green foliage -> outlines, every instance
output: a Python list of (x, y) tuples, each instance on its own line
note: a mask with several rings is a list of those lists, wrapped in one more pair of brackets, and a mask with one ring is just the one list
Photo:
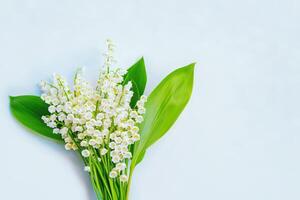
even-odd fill
[(144, 115), (144, 120), (140, 127), (141, 140), (140, 140), (135, 149), (134, 155), (132, 160), (133, 168), (142, 160), (145, 153), (146, 149), (154, 143), (165, 134), (174, 123), (181, 113), (188, 102), (190, 98), (192, 91), (193, 85), (194, 63), (178, 69), (169, 74), (153, 91), (149, 96), (146, 105), (145, 103), (146, 112)]
[(54, 134), (52, 129), (45, 124), (41, 118), (43, 115), (47, 115), (49, 114), (48, 110), (48, 106), (40, 97), (36, 96), (29, 95), (26, 95), (22, 96), (10, 97), (10, 108), (13, 115), (16, 119), (26, 127), (41, 135), (59, 142), (63, 141), (60, 135), (56, 134)]
[(131, 107), (134, 107), (139, 99), (141, 95), (143, 95), (145, 88), (147, 80), (147, 78), (145, 66), (143, 57), (140, 59), (127, 70), (128, 71), (126, 75), (125, 76), (123, 83), (124, 84), (128, 83), (130, 80), (132, 83), (132, 89), (134, 93), (131, 102)]

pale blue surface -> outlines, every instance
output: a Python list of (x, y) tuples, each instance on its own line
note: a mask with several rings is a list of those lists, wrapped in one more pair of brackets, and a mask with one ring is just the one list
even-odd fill
[(147, 87), (147, 93), (168, 73), (177, 67), (196, 61), (195, 87), (192, 99), (184, 113), (167, 135), (149, 151), (141, 165), (136, 169), (131, 194), (134, 200), (300, 200), (300, 122), (300, 39), (300, 2), (295, 0), (253, 0), (245, 1), (164, 0), (107, 1), (93, 0), (48, 1), (28, 0), (24, 1), (8, 0), (0, 0), (0, 67), (1, 71), (0, 86), (0, 127), (1, 132), (0, 199), (7, 200), (41, 200), (90, 200), (94, 199), (87, 177), (75, 155), (57, 145), (31, 134), (12, 119), (8, 109), (8, 95), (38, 94), (37, 83), (43, 79), (48, 79), (54, 71), (70, 77), (78, 66), (86, 66), (86, 71), (95, 81), (97, 68), (102, 64), (101, 54), (104, 50), (104, 40), (109, 37), (117, 44), (117, 59), (121, 66), (128, 66), (144, 54), (148, 69), (149, 83)]

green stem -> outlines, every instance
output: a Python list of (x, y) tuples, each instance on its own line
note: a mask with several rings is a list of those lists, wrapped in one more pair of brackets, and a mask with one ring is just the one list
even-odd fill
[[(95, 166), (97, 170), (97, 174), (101, 175), (100, 176), (99, 179), (100, 177), (103, 181), (101, 182), (103, 182), (106, 189), (110, 197), (114, 196), (111, 193), (109, 186), (107, 184), (106, 179), (102, 172), (101, 168), (100, 168), (98, 159), (96, 154), (95, 154), (96, 152), (90, 148), (90, 151), (91, 149), (94, 153), (92, 158), (90, 158), (94, 160), (92, 161), (94, 166)], [(95, 180), (98, 182), (98, 179)]]
[(129, 200), (129, 195), (131, 184), (132, 178), (134, 167), (132, 166), (134, 166), (132, 162), (131, 164), (129, 173), (129, 177), (126, 190), (126, 200)]

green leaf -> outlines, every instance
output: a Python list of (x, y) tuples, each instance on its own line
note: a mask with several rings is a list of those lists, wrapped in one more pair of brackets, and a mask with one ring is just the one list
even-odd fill
[(41, 135), (59, 142), (63, 141), (60, 135), (56, 134), (54, 134), (52, 129), (45, 124), (41, 118), (43, 115), (47, 115), (49, 114), (48, 109), (48, 104), (47, 104), (39, 97), (37, 96), (26, 95), (22, 96), (10, 97), (10, 108), (13, 115), (18, 121), (28, 128)]
[(135, 107), (136, 103), (140, 98), (141, 95), (138, 87), (134, 80), (131, 81), (132, 85), (132, 89), (131, 90), (133, 91), (133, 95), (130, 103), (130, 105), (133, 109)]
[[(131, 102), (131, 107), (134, 107), (139, 99), (141, 95), (143, 95), (145, 88), (147, 80), (147, 78), (145, 66), (143, 57), (140, 59), (133, 65), (128, 69), (123, 82), (123, 85), (127, 84), (130, 80), (131, 81), (133, 85), (133, 89), (132, 87), (134, 93)], [(134, 85), (135, 83), (135, 87)]]
[(146, 105), (145, 103), (146, 111), (143, 122), (140, 126), (140, 130), (141, 138), (134, 153), (132, 161), (133, 168), (142, 160), (147, 148), (154, 143), (165, 134), (174, 123), (181, 113), (185, 107), (189, 100), (191, 95), (193, 86), (194, 68), (194, 63), (186, 66), (178, 69), (169, 74), (153, 91), (149, 96)]

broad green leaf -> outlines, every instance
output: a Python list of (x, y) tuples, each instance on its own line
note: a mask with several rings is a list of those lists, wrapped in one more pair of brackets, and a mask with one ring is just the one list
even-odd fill
[[(139, 99), (141, 95), (143, 95), (145, 88), (147, 80), (147, 78), (145, 66), (143, 57), (140, 59), (133, 65), (126, 71), (128, 71), (126, 75), (125, 76), (123, 83), (124, 84), (128, 83), (130, 80), (133, 84), (133, 89), (134, 94), (131, 101), (131, 107), (134, 107)], [(135, 83), (136, 86), (134, 86)]]
[(181, 113), (188, 102), (190, 98), (192, 91), (193, 85), (194, 67), (194, 63), (178, 69), (169, 74), (153, 91), (149, 96), (146, 105), (145, 103), (146, 111), (143, 122), (140, 126), (140, 130), (141, 138), (134, 153), (132, 161), (133, 167), (137, 164), (143, 159), (146, 149), (154, 143), (165, 134), (174, 123)]
[(45, 124), (41, 118), (43, 115), (47, 115), (49, 114), (48, 109), (48, 105), (39, 97), (37, 96), (26, 95), (22, 96), (10, 97), (10, 108), (13, 115), (18, 121), (28, 128), (41, 135), (54, 140), (57, 141), (61, 142), (62, 140), (61, 136), (57, 134), (54, 134), (52, 129)]

